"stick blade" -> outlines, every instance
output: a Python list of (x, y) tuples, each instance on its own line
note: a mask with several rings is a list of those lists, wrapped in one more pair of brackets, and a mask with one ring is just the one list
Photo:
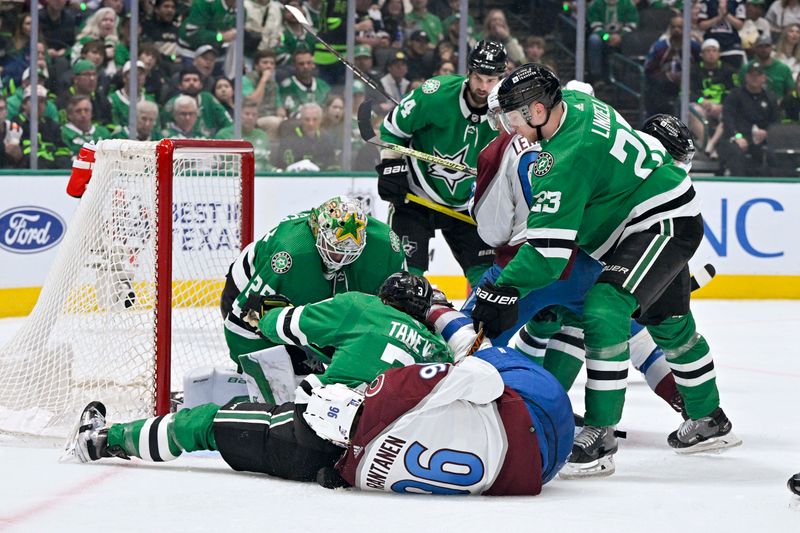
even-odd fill
[(283, 7), (289, 11), (297, 21), (300, 24), (304, 26), (310, 26), (309, 22), (304, 15), (301, 10), (291, 5), (285, 4)]
[(371, 123), (372, 117), (372, 112), (373, 100), (367, 99), (358, 107), (357, 120), (360, 134), (363, 140), (368, 141), (376, 137), (376, 135)]

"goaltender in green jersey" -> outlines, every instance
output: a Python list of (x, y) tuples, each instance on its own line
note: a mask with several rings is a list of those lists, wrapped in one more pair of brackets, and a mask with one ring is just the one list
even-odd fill
[(242, 307), (251, 294), (269, 295), (278, 293), (284, 296), (293, 304), (298, 306), (321, 301), (343, 292), (354, 291), (375, 294), (388, 275), (405, 269), (404, 256), (399, 238), (387, 225), (366, 215), (359, 201), (348, 197), (334, 197), (317, 208), (288, 216), (262, 238), (246, 247), (230, 267), (221, 301), (221, 309), (225, 322), (225, 334), (232, 359), (237, 363), (240, 355), (268, 348), (277, 344), (242, 320)]
[[(505, 71), (507, 53), (501, 43), (480, 41), (469, 56), (469, 74), (467, 78), (460, 76), (440, 76), (429, 79), (402, 100), (386, 117), (381, 127), (381, 140), (401, 145), (475, 168), (480, 151), (497, 135), (486, 119), (488, 95)], [(384, 149), (381, 153), (381, 162), (376, 168), (378, 175), (378, 191), (381, 198), (390, 203), (390, 224), (402, 240), (411, 272), (421, 274), (428, 268), (429, 242), (439, 228), (470, 283), (475, 284), (493, 260), (494, 250), (480, 239), (475, 226), (421, 206), (406, 202), (405, 195), (409, 192), (449, 208), (461, 211), (466, 210), (475, 180), (472, 175), (409, 158), (408, 163), (396, 152)]]

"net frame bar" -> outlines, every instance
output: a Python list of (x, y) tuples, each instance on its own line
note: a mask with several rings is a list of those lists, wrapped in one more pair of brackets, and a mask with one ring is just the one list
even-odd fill
[[(241, 168), (241, 223), (240, 232), (242, 249), (252, 242), (254, 237), (254, 155), (252, 143), (246, 141), (185, 139), (164, 139), (156, 146), (157, 190), (157, 221), (158, 228), (156, 240), (156, 332), (155, 352), (156, 379), (155, 416), (162, 416), (170, 412), (171, 375), (172, 319), (172, 211), (174, 164), (176, 152), (227, 152), (240, 154)], [(161, 213), (164, 206), (168, 212)], [(167, 253), (160, 253), (166, 249)]]

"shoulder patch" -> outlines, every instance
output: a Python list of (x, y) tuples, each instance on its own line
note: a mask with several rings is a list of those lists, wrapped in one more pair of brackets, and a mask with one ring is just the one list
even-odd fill
[(389, 238), (391, 247), (394, 252), (401, 252), (401, 242), (398, 235), (391, 229), (389, 233)]
[(283, 274), (289, 271), (292, 266), (292, 257), (287, 251), (281, 251), (275, 254), (274, 254), (271, 260), (271, 266), (273, 270), (276, 274)]
[(423, 93), (428, 94), (432, 94), (436, 92), (439, 88), (441, 84), (439, 80), (433, 79), (428, 79), (421, 85), (421, 89)]
[(538, 177), (545, 176), (543, 175), (547, 174), (552, 167), (554, 163), (554, 157), (548, 152), (541, 152), (535, 162), (533, 168), (533, 174)]

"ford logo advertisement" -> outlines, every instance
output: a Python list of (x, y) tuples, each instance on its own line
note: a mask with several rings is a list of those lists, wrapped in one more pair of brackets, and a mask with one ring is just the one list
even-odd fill
[(57, 213), (41, 207), (33, 206), (23, 206), (10, 209), (0, 214), (0, 247), (10, 252), (22, 254), (37, 253), (51, 248), (59, 243), (64, 236), (66, 225), (64, 221)]

